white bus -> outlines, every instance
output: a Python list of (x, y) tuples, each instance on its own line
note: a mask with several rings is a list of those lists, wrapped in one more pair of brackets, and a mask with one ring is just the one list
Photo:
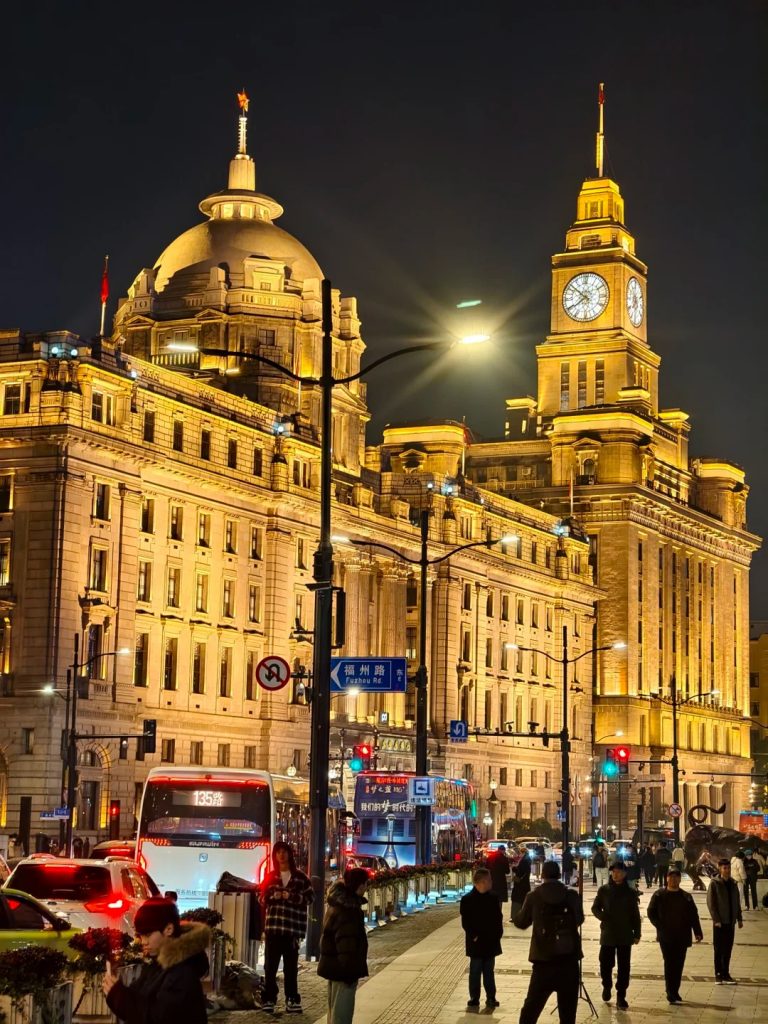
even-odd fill
[(178, 893), (179, 909), (207, 906), (209, 893), (214, 892), (220, 877), (225, 871), (254, 882), (261, 882), (268, 869), (272, 844), (275, 838), (275, 803), (272, 778), (269, 772), (239, 769), (166, 766), (150, 769), (143, 791), (137, 837), (137, 859), (154, 880), (161, 891), (173, 890)]

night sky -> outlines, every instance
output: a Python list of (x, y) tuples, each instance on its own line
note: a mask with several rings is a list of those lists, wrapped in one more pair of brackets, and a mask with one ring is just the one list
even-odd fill
[[(639, 257), (649, 264), (649, 336), (661, 358), (662, 405), (688, 410), (693, 422), (691, 453), (734, 460), (748, 471), (750, 529), (768, 535), (768, 491), (765, 302), (766, 179), (768, 17), (759, 2), (501, 2), (270, 2), (243, 4), (15, 4), (16, 15), (5, 15), (0, 104), (4, 134), (0, 176), (4, 206), (0, 250), (0, 326), (96, 333), (102, 256), (111, 253), (111, 313), (140, 268), (152, 265), (169, 240), (200, 220), (198, 200), (226, 185), (227, 164), (236, 147), (236, 90), (244, 85), (252, 98), (248, 149), (257, 161), (257, 187), (287, 207), (280, 225), (302, 239), (342, 294), (357, 296), (369, 356), (455, 329), (455, 303), (479, 297), (495, 350), (437, 369), (415, 358), (369, 378), (372, 444), (385, 423), (420, 417), (466, 418), (480, 437), (502, 435), (505, 397), (535, 393), (535, 345), (549, 329), (550, 254), (561, 250), (581, 181), (593, 172), (597, 82), (606, 81), (607, 172), (620, 183)], [(752, 618), (768, 618), (768, 554), (754, 562)]]

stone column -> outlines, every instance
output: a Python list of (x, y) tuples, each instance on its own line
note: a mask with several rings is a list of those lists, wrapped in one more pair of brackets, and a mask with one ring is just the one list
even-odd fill
[(432, 589), (432, 628), (429, 673), (429, 694), (430, 730), (437, 736), (445, 736), (449, 721), (458, 717), (457, 664), (459, 660), (461, 639), (460, 628), (460, 582), (446, 574), (450, 570), (444, 569), (439, 572)]

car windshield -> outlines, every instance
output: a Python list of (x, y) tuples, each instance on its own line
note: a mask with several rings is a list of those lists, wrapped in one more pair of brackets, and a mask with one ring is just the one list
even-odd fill
[(25, 892), (39, 899), (56, 899), (83, 902), (87, 900), (109, 894), (112, 889), (110, 871), (104, 867), (55, 863), (55, 860), (37, 863), (19, 864), (12, 873), (9, 887)]

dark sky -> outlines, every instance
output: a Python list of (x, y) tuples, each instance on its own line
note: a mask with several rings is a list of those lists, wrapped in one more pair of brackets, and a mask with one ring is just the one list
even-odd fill
[[(619, 181), (640, 257), (648, 263), (650, 344), (662, 357), (662, 403), (692, 414), (692, 453), (733, 459), (749, 471), (751, 530), (768, 534), (766, 286), (766, 13), (758, 0), (607, 2), (369, 2), (85, 4), (14, 4), (14, 17), (4, 16), (1, 183), (4, 206), (0, 248), (0, 326), (96, 333), (102, 256), (110, 252), (113, 301), (174, 236), (198, 221), (197, 201), (223, 186), (235, 142), (234, 91), (244, 84), (252, 98), (248, 149), (256, 157), (260, 188), (286, 205), (282, 226), (306, 243), (337, 288), (357, 297), (370, 356), (450, 328), (453, 307), (461, 298), (478, 297), (494, 330), (495, 351), (461, 368), (430, 369), (416, 358), (369, 379), (373, 442), (385, 422), (422, 416), (466, 418), (480, 435), (499, 436), (503, 429), (504, 397), (535, 392), (534, 347), (549, 328), (549, 256), (562, 247), (581, 180), (592, 173), (597, 82), (606, 81), (607, 170)], [(768, 554), (755, 559), (752, 617), (768, 618)]]

